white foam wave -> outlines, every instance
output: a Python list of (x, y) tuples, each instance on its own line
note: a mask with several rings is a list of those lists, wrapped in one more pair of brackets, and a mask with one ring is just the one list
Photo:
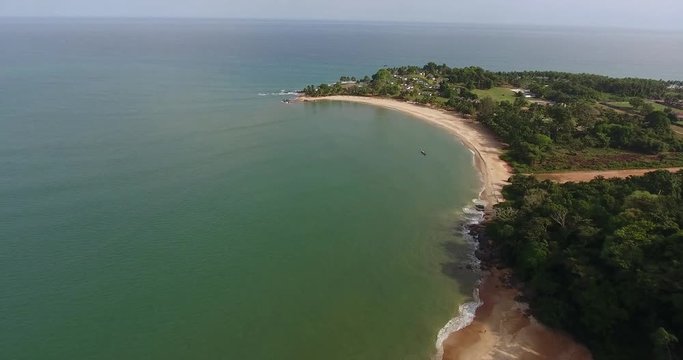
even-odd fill
[(443, 356), (443, 343), (451, 334), (460, 330), (471, 324), (474, 319), (476, 311), (482, 304), (482, 302), (479, 296), (479, 283), (477, 283), (473, 292), (473, 301), (467, 302), (459, 306), (458, 315), (449, 321), (438, 333), (436, 343), (437, 352), (434, 358), (436, 360), (441, 360)]
[(274, 92), (266, 93), (260, 92), (262, 93), (258, 93), (258, 96), (287, 96), (298, 95), (301, 93), (294, 91), (285, 90), (281, 90), (278, 92)]
[(462, 224), (461, 231), (463, 238), (472, 250), (468, 254), (468, 262), (472, 268), (479, 272), (480, 269), (481, 261), (477, 257), (475, 253), (478, 247), (478, 239), (470, 233), (470, 226), (481, 223), (484, 219), (484, 213), (471, 207), (463, 208), (464, 219)]
[[(438, 333), (435, 345), (437, 351), (434, 360), (441, 360), (443, 356), (443, 343), (450, 335), (462, 329), (471, 324), (474, 319), (476, 311), (482, 304), (479, 294), (480, 279), (475, 285), (472, 296), (473, 300), (460, 305), (458, 309), (458, 314), (447, 323)], [(468, 260), (474, 270), (480, 271), (481, 262), (476, 256), (475, 251), (478, 246), (478, 241), (470, 232), (469, 226), (480, 223), (484, 220), (484, 213), (477, 210), (472, 206), (463, 208), (463, 214), (462, 233), (463, 237), (472, 248), (472, 250), (468, 256)], [(479, 199), (473, 199), (472, 201), (473, 205)]]
[(483, 212), (472, 207), (466, 207), (462, 209), (464, 217), (464, 221), (466, 222), (466, 225), (471, 225), (479, 223), (483, 220), (484, 216)]

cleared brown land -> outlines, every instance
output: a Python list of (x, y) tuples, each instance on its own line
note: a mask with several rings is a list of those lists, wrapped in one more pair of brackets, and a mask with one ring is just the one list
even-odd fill
[(679, 167), (673, 168), (662, 168), (638, 169), (616, 170), (575, 171), (569, 172), (543, 173), (534, 174), (532, 175), (541, 180), (549, 180), (560, 183), (573, 182), (583, 182), (592, 180), (600, 176), (607, 178), (625, 178), (631, 176), (641, 176), (649, 172), (660, 170), (666, 170), (672, 172), (676, 172), (682, 170), (683, 168)]

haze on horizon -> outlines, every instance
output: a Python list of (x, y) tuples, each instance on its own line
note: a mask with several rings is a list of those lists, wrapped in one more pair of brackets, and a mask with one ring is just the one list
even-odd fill
[(559, 0), (555, 1), (541, 0), (479, 0), (475, 2), (458, 0), (425, 0), (418, 2), (406, 0), (348, 0), (342, 1), (316, 0), (104, 0), (4, 0), (0, 2), (0, 17), (136, 17), (270, 19), (427, 22), (450, 23), (504, 24), (611, 27), (683, 31), (683, 22), (680, 17), (683, 12), (683, 0)]

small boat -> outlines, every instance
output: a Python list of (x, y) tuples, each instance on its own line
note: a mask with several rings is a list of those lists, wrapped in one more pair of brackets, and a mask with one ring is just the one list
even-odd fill
[(426, 152), (425, 151), (421, 149), (420, 152), (423, 156), (427, 156)]
[(282, 103), (288, 104), (292, 101), (290, 99), (282, 99)]

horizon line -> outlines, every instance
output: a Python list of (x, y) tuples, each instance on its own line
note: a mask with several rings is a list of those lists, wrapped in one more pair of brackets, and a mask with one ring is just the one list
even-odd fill
[(230, 21), (297, 22), (352, 24), (375, 24), (430, 25), (455, 26), (459, 25), (468, 26), (498, 26), (521, 27), (531, 27), (582, 29), (629, 30), (656, 32), (683, 33), (683, 28), (650, 28), (607, 25), (561, 24), (527, 23), (519, 23), (467, 22), (453, 22), (418, 20), (386, 20), (352, 19), (312, 18), (278, 18), (256, 17), (235, 17), (213, 16), (162, 16), (140, 15), (132, 16), (124, 15), (120, 16), (100, 15), (59, 15), (39, 16), (17, 15), (0, 15), (0, 20), (70, 20), (165, 20)]

